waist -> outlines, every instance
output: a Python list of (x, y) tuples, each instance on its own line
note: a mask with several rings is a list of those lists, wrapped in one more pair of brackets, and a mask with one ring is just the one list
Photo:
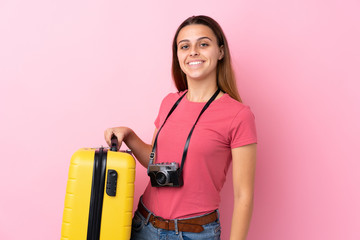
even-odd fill
[[(201, 190), (197, 192), (192, 189), (188, 186), (184, 186), (178, 189), (157, 189), (153, 187), (149, 184), (146, 189), (142, 197), (142, 201), (149, 211), (150, 210), (155, 215), (160, 216), (166, 219), (178, 219), (191, 218), (211, 213), (215, 210), (219, 208), (220, 200), (220, 194), (216, 193), (216, 196), (212, 190), (207, 191)], [(203, 187), (199, 186), (201, 189), (205, 189)]]
[(149, 211), (147, 209), (143, 204), (141, 198), (138, 205), (138, 212), (149, 222), (156, 228), (167, 230), (177, 231), (190, 232), (198, 233), (203, 231), (204, 229), (202, 225), (208, 224), (213, 222), (218, 219), (218, 214), (216, 210), (208, 214), (191, 218), (181, 219), (165, 219), (161, 217), (155, 215)]

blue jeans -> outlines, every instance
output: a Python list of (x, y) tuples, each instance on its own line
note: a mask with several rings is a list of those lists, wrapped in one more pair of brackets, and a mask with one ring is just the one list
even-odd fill
[(155, 228), (150, 222), (146, 223), (146, 219), (137, 211), (136, 211), (133, 218), (132, 223), (131, 240), (220, 240), (221, 227), (220, 224), (219, 219), (209, 224), (203, 225), (205, 231), (199, 232), (201, 233), (183, 232), (179, 231), (177, 235), (175, 231), (161, 229), (159, 228)]

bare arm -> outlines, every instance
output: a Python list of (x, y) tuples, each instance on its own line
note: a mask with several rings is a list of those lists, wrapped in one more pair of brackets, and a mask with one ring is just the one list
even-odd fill
[(111, 137), (113, 133), (118, 139), (119, 143), (119, 147), (120, 147), (122, 142), (126, 142), (125, 143), (132, 151), (137, 160), (141, 163), (140, 164), (147, 168), (149, 160), (149, 157), (152, 149), (152, 145), (157, 132), (157, 129), (155, 129), (154, 138), (153, 136), (152, 144), (147, 144), (140, 139), (135, 133), (133, 130), (127, 127), (117, 127), (113, 128), (110, 128), (105, 131), (104, 136), (106, 141), (109, 146), (111, 145)]
[(256, 144), (252, 144), (244, 146), (238, 148), (232, 149), (233, 167), (233, 175), (234, 197), (234, 205), (231, 230), (230, 240), (245, 240), (248, 232), (249, 227), (252, 214), (253, 206), (254, 178), (255, 174), (256, 154)]

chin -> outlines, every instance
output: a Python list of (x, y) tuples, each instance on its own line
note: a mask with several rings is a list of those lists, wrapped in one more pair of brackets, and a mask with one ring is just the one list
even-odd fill
[(197, 73), (199, 74), (194, 73), (190, 74), (186, 74), (187, 78), (194, 80), (198, 80), (197, 81), (205, 79), (209, 77), (210, 75), (211, 77), (211, 73), (205, 73), (201, 72), (203, 73)]
[(207, 77), (208, 76), (187, 76), (187, 78), (188, 80), (199, 81), (205, 80)]

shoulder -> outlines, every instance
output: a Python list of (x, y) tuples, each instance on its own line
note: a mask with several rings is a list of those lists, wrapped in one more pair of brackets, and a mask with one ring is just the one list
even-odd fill
[(174, 104), (179, 98), (181, 96), (185, 93), (183, 92), (174, 92), (172, 93), (168, 93), (163, 99), (161, 104), (163, 105), (170, 104)]
[(162, 101), (163, 103), (166, 102), (164, 103), (169, 102), (176, 102), (177, 99), (185, 93), (183, 92), (172, 92), (174, 93), (169, 93), (164, 97)]
[(236, 100), (232, 98), (227, 94), (224, 94), (219, 100), (219, 105), (224, 112), (227, 112), (234, 117), (245, 116), (253, 116), (253, 114), (249, 106)]
[(181, 96), (185, 93), (183, 92), (174, 92), (166, 95), (163, 99), (160, 106), (160, 110), (165, 111), (166, 111), (170, 110), (173, 105), (179, 98)]
[(223, 108), (228, 117), (227, 134), (230, 144), (231, 148), (234, 148), (253, 143), (257, 143), (255, 117), (252, 111), (249, 106), (243, 103), (239, 102), (227, 95), (223, 102)]

